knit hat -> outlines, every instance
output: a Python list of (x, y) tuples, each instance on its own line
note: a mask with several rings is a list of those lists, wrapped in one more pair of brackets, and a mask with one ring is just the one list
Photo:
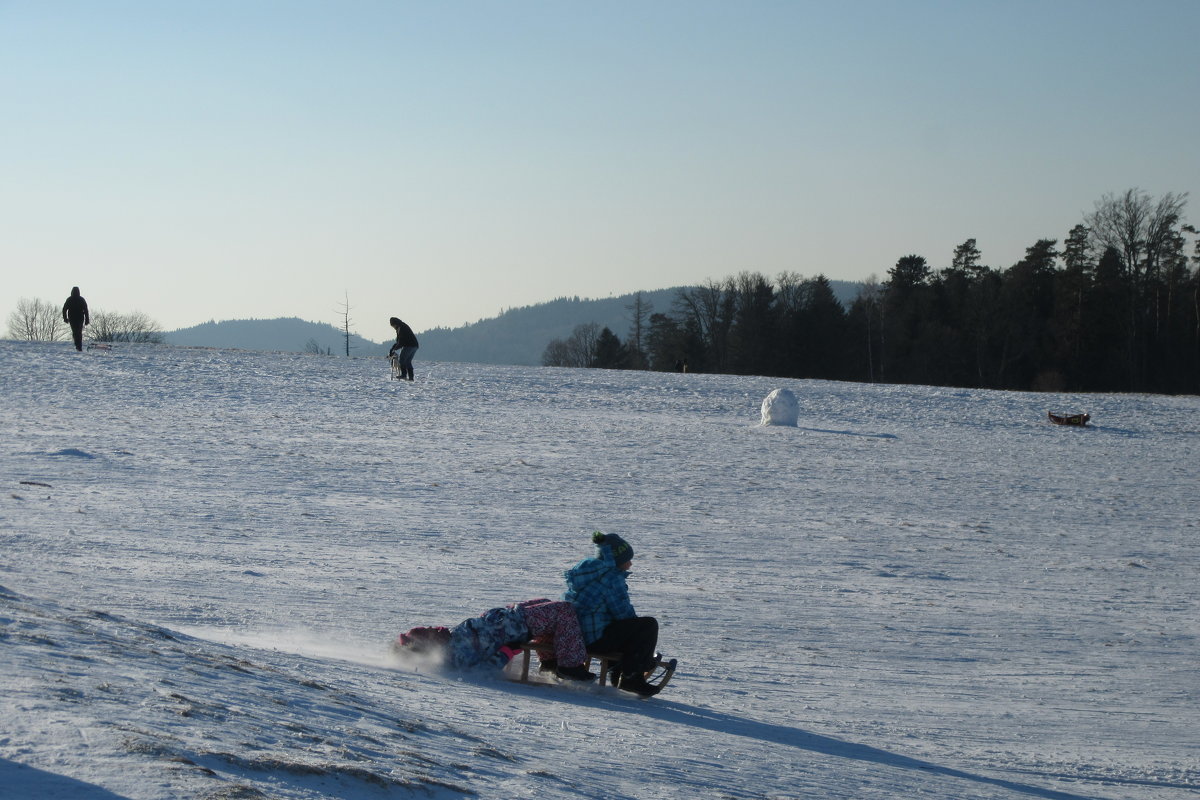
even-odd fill
[(634, 554), (633, 548), (621, 537), (615, 534), (605, 534), (596, 530), (592, 537), (593, 541), (597, 546), (598, 550), (602, 550), (606, 546), (610, 549), (615, 563), (620, 565), (633, 560)]

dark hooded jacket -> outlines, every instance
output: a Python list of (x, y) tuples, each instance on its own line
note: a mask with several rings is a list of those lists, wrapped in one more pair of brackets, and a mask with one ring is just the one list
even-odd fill
[(418, 347), (418, 341), (410, 326), (401, 321), (397, 327), (397, 336), (396, 341), (397, 347)]
[(74, 287), (70, 296), (66, 301), (63, 307), (63, 320), (73, 326), (91, 324), (87, 302), (81, 295), (78, 287)]
[(390, 348), (389, 355), (394, 353), (404, 347), (418, 348), (418, 341), (410, 326), (397, 318), (392, 318), (390, 322), (397, 332), (396, 343)]

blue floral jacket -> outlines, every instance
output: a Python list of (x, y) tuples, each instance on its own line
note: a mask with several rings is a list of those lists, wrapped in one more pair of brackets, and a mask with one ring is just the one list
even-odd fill
[(466, 620), (452, 629), (450, 637), (449, 660), (452, 667), (463, 669), (484, 665), (502, 667), (508, 662), (508, 657), (500, 650), (508, 644), (524, 642), (529, 638), (529, 631), (522, 611), (514, 606), (494, 608), (477, 617)]
[(602, 544), (598, 549), (599, 556), (585, 559), (564, 573), (567, 585), (563, 599), (575, 605), (585, 643), (590, 645), (601, 637), (608, 624), (616, 620), (637, 617), (636, 612), (630, 602), (626, 580), (628, 574), (618, 569), (609, 547)]

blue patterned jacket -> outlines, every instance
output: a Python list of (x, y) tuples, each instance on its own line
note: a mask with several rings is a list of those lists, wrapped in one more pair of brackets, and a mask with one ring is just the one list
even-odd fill
[(589, 645), (600, 638), (608, 624), (616, 620), (637, 617), (636, 612), (630, 601), (626, 581), (627, 573), (620, 571), (614, 561), (610, 547), (602, 544), (598, 548), (598, 557), (584, 559), (564, 573), (567, 585), (563, 599), (575, 605), (585, 643)]
[(510, 606), (503, 608), (494, 608), (477, 617), (466, 620), (452, 629), (450, 637), (449, 654), (450, 665), (455, 668), (464, 669), (482, 665), (502, 667), (507, 663), (508, 657), (500, 651), (506, 645), (526, 641), (529, 637), (529, 631), (523, 613), (520, 609)]

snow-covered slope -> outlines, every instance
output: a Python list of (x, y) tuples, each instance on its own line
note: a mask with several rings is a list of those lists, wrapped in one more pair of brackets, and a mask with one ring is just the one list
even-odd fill
[[(0, 343), (0, 465), (0, 798), (272, 798), (489, 797), (668, 798), (1188, 798), (1200, 793), (1197, 536), (1200, 513), (1200, 399), (1129, 395), (1064, 396), (692, 375), (560, 370), (418, 362), (417, 383), (389, 381), (386, 361), (138, 346), (78, 354), (64, 345)], [(661, 649), (682, 663), (668, 691), (650, 701), (602, 688), (519, 686), (496, 676), (402, 670), (385, 655), (391, 637), (414, 624), (450, 624), (504, 602), (561, 594), (561, 572), (587, 553), (593, 528), (622, 533), (638, 551), (630, 581), (635, 606), (662, 622)], [(801, 401), (798, 427), (760, 427), (760, 402), (774, 388), (790, 388)], [(1091, 411), (1093, 427), (1068, 430), (1045, 423), (1046, 409)]]

